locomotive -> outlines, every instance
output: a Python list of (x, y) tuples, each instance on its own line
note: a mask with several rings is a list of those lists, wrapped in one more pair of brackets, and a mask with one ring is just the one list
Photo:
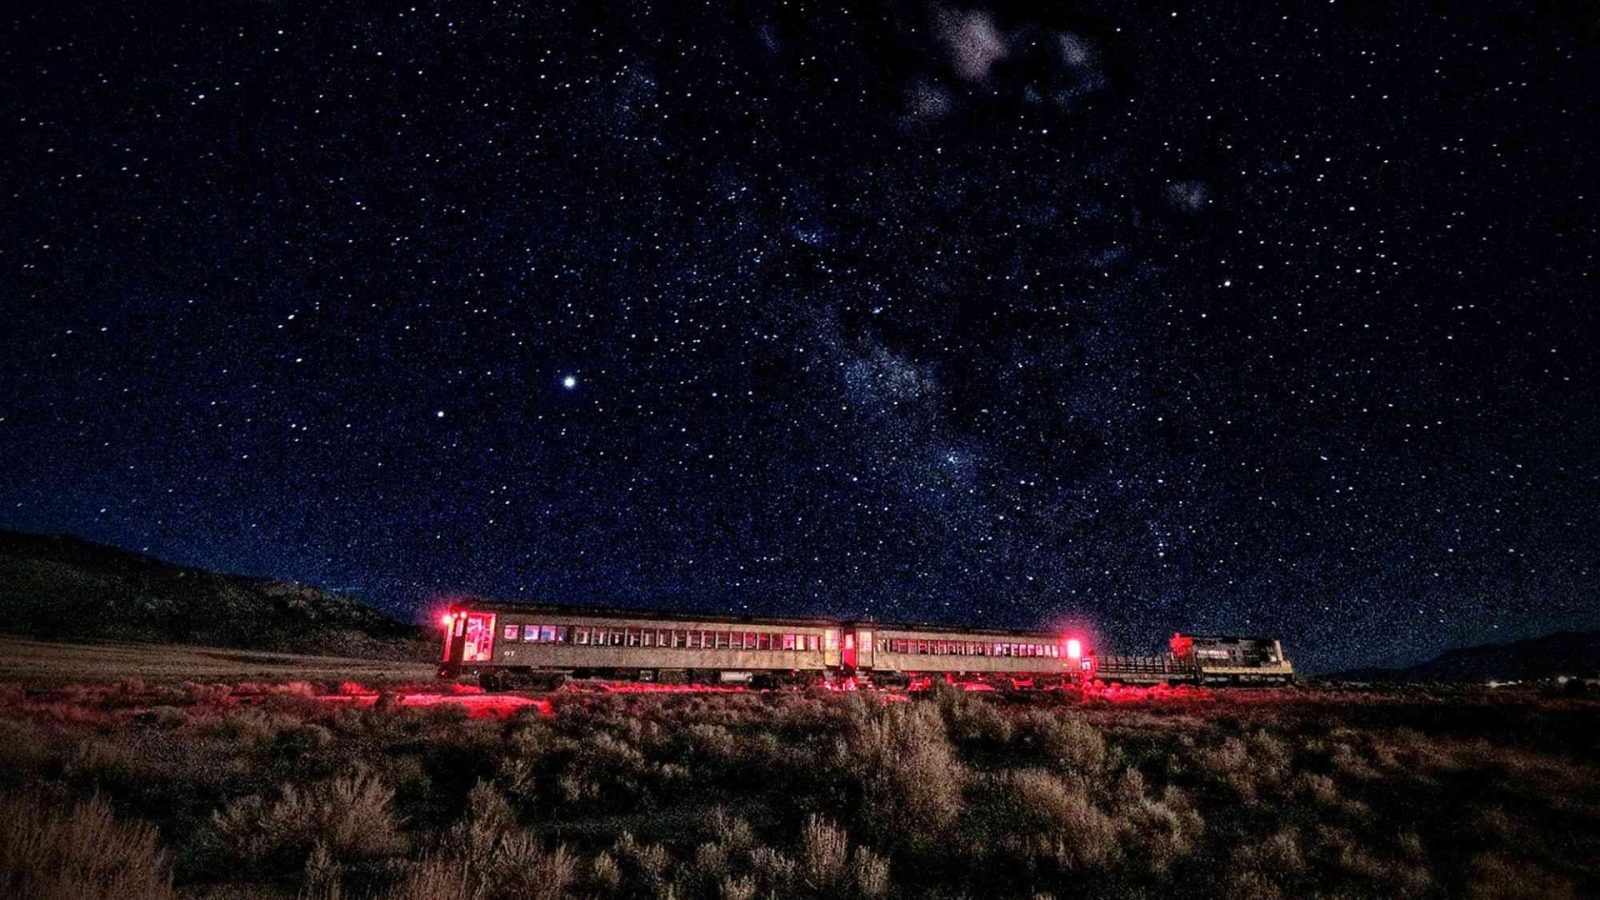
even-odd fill
[(1107, 656), (1099, 658), (1096, 671), (1102, 681), (1126, 684), (1184, 683), (1198, 685), (1268, 685), (1293, 683), (1294, 677), (1293, 664), (1284, 654), (1280, 641), (1271, 638), (1222, 635), (1185, 635), (1177, 632), (1169, 642), (1170, 652), (1153, 656)]
[(818, 683), (909, 687), (918, 679), (939, 678), (1014, 687), (1053, 687), (1093, 679), (1095, 655), (1082, 635), (812, 618), (765, 618), (571, 606), (465, 603), (452, 606), (441, 618), (444, 639), (438, 677), (452, 680), (471, 676), (488, 691), (520, 686), (554, 687), (567, 677), (616, 679), (666, 683), (737, 684), (760, 687)]

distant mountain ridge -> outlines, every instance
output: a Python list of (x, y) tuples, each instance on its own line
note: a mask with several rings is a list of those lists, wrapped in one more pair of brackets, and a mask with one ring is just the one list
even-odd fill
[(1324, 676), (1332, 680), (1360, 680), (1444, 682), (1528, 681), (1567, 676), (1593, 678), (1600, 674), (1600, 632), (1562, 632), (1534, 638), (1450, 650), (1427, 662), (1403, 668), (1387, 669), (1364, 668)]
[(415, 657), (426, 645), (422, 628), (395, 619), (361, 601), (293, 582), (218, 573), (172, 564), (152, 557), (66, 535), (46, 535), (0, 530), (0, 630), (29, 636), (68, 640), (116, 640), (170, 642), (368, 657)]

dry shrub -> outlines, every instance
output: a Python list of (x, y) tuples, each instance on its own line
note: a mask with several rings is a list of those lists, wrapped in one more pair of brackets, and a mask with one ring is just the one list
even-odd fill
[(53, 757), (46, 734), (32, 722), (0, 719), (0, 781), (24, 780), (19, 777), (46, 764)]
[(1231, 871), (1226, 875), (1222, 896), (1244, 900), (1280, 900), (1284, 895), (1276, 883), (1265, 873), (1252, 868)]
[(1299, 778), (1299, 790), (1310, 797), (1317, 804), (1326, 807), (1340, 807), (1343, 802), (1337, 784), (1331, 777), (1316, 773), (1303, 773)]
[(0, 822), (0, 896), (41, 900), (78, 900), (84, 898), (127, 900), (174, 897), (170, 871), (155, 829), (145, 823), (118, 823), (105, 800), (98, 797), (65, 809), (34, 795), (10, 795), (0, 805), (5, 814)]
[(1117, 853), (1117, 827), (1113, 821), (1093, 805), (1081, 782), (1065, 781), (1044, 770), (1008, 771), (985, 779), (978, 812), (978, 833), (985, 842), (1010, 857), (1039, 868), (1067, 871), (1105, 868)]
[(300, 868), (315, 845), (320, 841), (338, 861), (379, 858), (402, 853), (407, 845), (392, 809), (393, 791), (371, 773), (359, 772), (304, 787), (284, 784), (276, 799), (269, 801), (260, 795), (243, 798), (212, 814), (212, 831), (220, 847), (235, 860), (277, 871)]
[(955, 756), (938, 711), (930, 705), (905, 703), (881, 709), (857, 722), (841, 746), (837, 766), (852, 775), (861, 788), (865, 824), (886, 844), (902, 844), (917, 851), (932, 849), (960, 814), (967, 772)]
[(1130, 802), (1129, 798), (1133, 785), (1119, 781), (1115, 821), (1124, 829), (1127, 846), (1132, 857), (1140, 860), (1150, 873), (1164, 878), (1180, 860), (1191, 855), (1198, 849), (1204, 833), (1204, 821), (1182, 790), (1168, 786), (1160, 799), (1145, 797), (1142, 791)]
[(996, 749), (1007, 745), (1013, 737), (1013, 724), (996, 706), (976, 694), (943, 682), (938, 682), (933, 692), (951, 739), (962, 746)]
[(1425, 865), (1415, 861), (1385, 859), (1363, 844), (1347, 830), (1324, 825), (1318, 828), (1318, 853), (1324, 861), (1358, 879), (1383, 888), (1383, 893), (1389, 896), (1406, 897), (1424, 895), (1434, 888), (1432, 876)]
[(887, 895), (891, 886), (889, 861), (863, 846), (857, 846), (852, 857), (852, 874), (857, 895), (868, 898), (875, 898)]
[(758, 890), (755, 878), (747, 877), (728, 877), (721, 880), (718, 893), (721, 900), (754, 900)]
[(773, 848), (763, 846), (754, 848), (750, 855), (751, 866), (759, 882), (771, 893), (787, 889), (795, 879), (798, 868), (796, 861), (780, 851)]
[(473, 896), (467, 865), (459, 858), (429, 857), (412, 866), (406, 876), (391, 894), (391, 900), (464, 900)]
[(1241, 803), (1247, 806), (1254, 806), (1258, 801), (1256, 775), (1247, 745), (1236, 737), (1227, 737), (1220, 745), (1201, 749), (1193, 753), (1193, 758), (1201, 772), (1210, 780), (1228, 787)]
[(670, 882), (668, 869), (671, 863), (671, 856), (665, 847), (660, 844), (640, 844), (630, 832), (623, 832), (614, 844), (611, 853), (621, 864), (621, 871), (626, 879), (632, 882), (634, 886), (652, 894), (659, 894), (666, 890)]
[(730, 814), (721, 806), (714, 808), (707, 824), (708, 834), (712, 841), (725, 848), (728, 853), (744, 853), (754, 846), (756, 837), (753, 829), (747, 821), (741, 818)]
[(483, 890), (478, 896), (489, 898), (534, 898), (538, 900), (555, 900), (566, 894), (576, 875), (576, 860), (563, 845), (546, 852), (532, 833), (523, 832), (504, 835), (498, 844), (490, 866), (479, 870), (483, 879)]
[(1573, 900), (1579, 895), (1570, 881), (1524, 861), (1514, 861), (1498, 853), (1484, 853), (1474, 857), (1468, 866), (1469, 876), (1466, 895), (1474, 900)]
[(1351, 745), (1346, 743), (1333, 743), (1330, 748), (1330, 761), (1336, 772), (1350, 779), (1358, 781), (1372, 781), (1381, 777), (1381, 773), (1370, 765), (1367, 759)]
[(801, 874), (809, 884), (820, 889), (838, 885), (844, 880), (849, 860), (849, 841), (846, 833), (823, 818), (813, 815), (806, 824), (802, 833), (800, 860)]
[[(799, 872), (805, 883), (826, 896), (851, 895), (871, 898), (884, 896), (890, 889), (889, 861), (864, 846), (856, 846), (853, 851), (846, 831), (813, 814), (803, 829), (800, 852)], [(787, 886), (777, 875), (775, 861), (770, 860), (759, 866), (772, 888), (781, 891)]]
[(621, 868), (615, 857), (610, 852), (601, 852), (589, 863), (587, 875), (589, 883), (593, 886), (607, 892), (614, 891), (620, 886), (622, 879), (622, 873)]
[(561, 845), (547, 852), (530, 832), (514, 831), (495, 836), (486, 851), (474, 856), (451, 854), (430, 857), (412, 867), (393, 895), (408, 900), (442, 900), (447, 897), (468, 900), (520, 900), (527, 898), (550, 900), (566, 896), (574, 883), (578, 868), (576, 859)]
[(1088, 775), (1100, 772), (1105, 766), (1107, 750), (1104, 738), (1083, 716), (1075, 714), (1053, 714), (1047, 710), (1030, 710), (1021, 717), (1017, 727), (1017, 737), (1021, 744), (1052, 767), (1064, 772)]
[(571, 755), (556, 781), (560, 800), (567, 802), (597, 802), (613, 808), (624, 807), (637, 800), (651, 773), (651, 768), (642, 753), (631, 744), (610, 734), (602, 732), (590, 735), (582, 740), (564, 743)]
[(471, 866), (488, 865), (497, 850), (501, 839), (516, 827), (516, 818), (505, 798), (488, 782), (479, 780), (468, 794), (466, 812), (462, 819), (456, 822), (445, 835), (443, 846), (452, 855), (460, 858)]
[(723, 845), (715, 843), (706, 843), (698, 846), (695, 850), (693, 864), (695, 873), (702, 878), (712, 882), (719, 882), (729, 874), (729, 863), (727, 850)]

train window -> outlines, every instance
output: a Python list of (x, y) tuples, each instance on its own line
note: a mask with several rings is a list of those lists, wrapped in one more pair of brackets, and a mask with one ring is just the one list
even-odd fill
[(581, 645), (588, 645), (590, 632), (589, 627), (579, 626), (574, 628), (574, 643)]
[(625, 628), (624, 632), (627, 647), (635, 647), (639, 646), (640, 634), (638, 630), (633, 628)]
[(816, 651), (819, 649), (820, 639), (818, 635), (814, 634), (805, 635), (806, 639), (806, 649), (809, 651)]
[(503, 634), (505, 640), (513, 641), (517, 640), (519, 626), (512, 624), (504, 625)]
[(673, 632), (668, 629), (659, 629), (657, 635), (657, 647), (670, 647), (671, 643)]
[(757, 641), (757, 650), (767, 651), (771, 649), (771, 633), (762, 632), (758, 634)]
[(782, 634), (782, 644), (781, 649), (791, 651), (795, 649), (796, 640), (796, 635), (789, 633)]
[(642, 632), (640, 645), (644, 647), (650, 647), (654, 646), (654, 632), (651, 630), (646, 630)]
[(621, 629), (611, 629), (609, 632), (611, 646), (622, 646), (624, 642), (624, 631)]
[(522, 627), (523, 636), (522, 639), (525, 642), (529, 642), (536, 641), (538, 636), (538, 626), (529, 624)]
[(751, 632), (744, 635), (744, 641), (743, 645), (745, 649), (756, 649), (757, 647), (758, 638), (756, 633)]
[(564, 644), (569, 642), (569, 626), (557, 626), (556, 633), (556, 642)]
[(887, 639), (879, 638), (876, 643), (876, 651), (879, 653), (887, 652), (888, 641)]
[(687, 632), (682, 630), (675, 630), (672, 634), (672, 639), (671, 646), (675, 648), (687, 647)]
[(556, 638), (556, 626), (552, 625), (542, 625), (540, 629), (540, 640), (543, 642), (555, 642)]
[(713, 633), (713, 649), (721, 649), (728, 647), (728, 632), (717, 631)]

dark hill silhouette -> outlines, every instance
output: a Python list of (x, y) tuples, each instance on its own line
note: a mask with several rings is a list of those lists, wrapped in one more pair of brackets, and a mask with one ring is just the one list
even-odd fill
[(1368, 680), (1434, 682), (1528, 681), (1568, 676), (1592, 678), (1600, 674), (1600, 632), (1562, 632), (1536, 638), (1450, 650), (1430, 661), (1409, 667), (1392, 669), (1361, 669), (1338, 673), (1327, 677), (1336, 680)]
[(429, 645), (421, 628), (394, 619), (359, 600), (298, 583), (218, 573), (175, 565), (141, 554), (64, 535), (41, 535), (0, 530), (0, 631), (61, 640), (112, 640), (171, 642), (369, 657), (417, 656)]

